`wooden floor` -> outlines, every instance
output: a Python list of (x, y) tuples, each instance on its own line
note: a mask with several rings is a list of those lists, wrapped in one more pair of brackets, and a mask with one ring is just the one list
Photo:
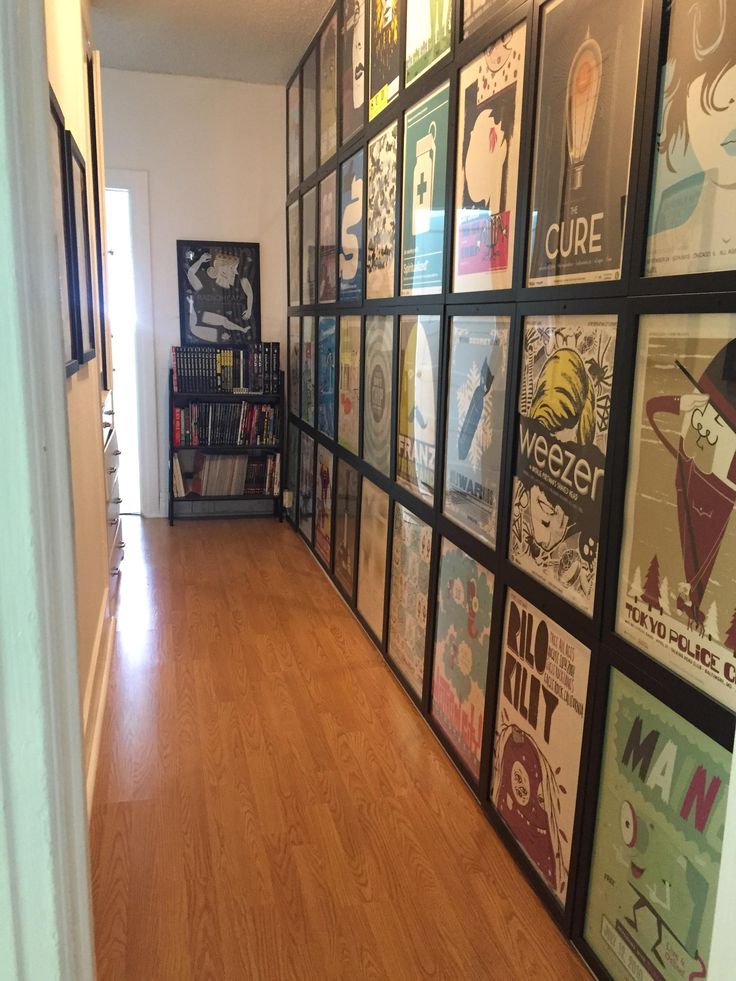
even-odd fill
[(99, 981), (195, 981), (309, 979), (576, 979), (589, 974), (562, 939), (425, 724), (294, 532), (272, 520), (183, 522), (170, 529), (165, 521), (125, 519), (126, 554), (121, 585), (118, 632), (91, 825), (91, 856)]

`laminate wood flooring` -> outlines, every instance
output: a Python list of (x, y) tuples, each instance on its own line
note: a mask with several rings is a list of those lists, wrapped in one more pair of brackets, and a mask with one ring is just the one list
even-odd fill
[(507, 979), (574, 979), (590, 975), (559, 934), (423, 720), (295, 533), (272, 520), (179, 522), (172, 530), (165, 521), (125, 519), (126, 557), (122, 567), (118, 627), (90, 830), (97, 966), (99, 981), (280, 981), (284, 979)]

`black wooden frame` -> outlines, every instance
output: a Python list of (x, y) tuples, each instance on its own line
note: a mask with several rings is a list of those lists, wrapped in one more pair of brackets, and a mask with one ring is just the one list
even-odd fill
[[(92, 285), (92, 255), (90, 233), (85, 160), (71, 133), (67, 130), (66, 137), (68, 164), (68, 189), (70, 204), (70, 215), (73, 246), (73, 264), (75, 288), (75, 305), (74, 312), (78, 341), (78, 358), (80, 365), (92, 360), (96, 355), (95, 314)], [(78, 177), (81, 182), (81, 215), (77, 214), (74, 195), (75, 167), (78, 168)], [(84, 264), (87, 306), (86, 319), (83, 315), (81, 296), (80, 263)], [(83, 255), (79, 255), (80, 233)]]

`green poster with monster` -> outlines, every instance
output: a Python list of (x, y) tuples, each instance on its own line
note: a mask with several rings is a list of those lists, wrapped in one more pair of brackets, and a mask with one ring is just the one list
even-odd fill
[(732, 754), (615, 669), (611, 679), (584, 937), (605, 967), (616, 978), (654, 979), (658, 981), (689, 981), (707, 976)]

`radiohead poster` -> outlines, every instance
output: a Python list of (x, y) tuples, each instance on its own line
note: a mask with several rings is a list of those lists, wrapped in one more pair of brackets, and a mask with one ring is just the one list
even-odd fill
[(693, 981), (707, 978), (724, 832), (732, 754), (621, 673), (613, 669), (611, 677), (593, 850), (584, 931), (585, 939), (611, 976), (660, 981)]
[(530, 218), (530, 249), (527, 280), (529, 286), (605, 281), (620, 278), (642, 17), (642, 0), (551, 0), (542, 7), (541, 45)]
[(595, 593), (616, 336), (616, 316), (556, 316), (526, 319), (519, 401), (519, 427), (515, 474), (513, 482), (509, 558), (517, 566), (589, 616), (593, 613)]
[(343, 0), (342, 47), (342, 143), (347, 142), (363, 125), (364, 111), (366, 74), (365, 53), (365, 0)]
[(396, 224), (397, 144), (398, 122), (396, 121), (368, 144), (368, 187), (367, 210), (366, 275), (366, 291), (368, 299), (392, 297), (394, 293), (394, 276)]
[(369, 464), (388, 476), (391, 462), (391, 426), (393, 379), (393, 318), (388, 315), (375, 315), (366, 317), (365, 366), (364, 393), (365, 403), (363, 418), (363, 457)]
[(339, 370), (338, 431), (338, 442), (357, 456), (359, 439), (360, 391), (361, 317), (356, 315), (340, 317)]
[(317, 426), (320, 432), (331, 439), (335, 437), (335, 380), (336, 358), (336, 317), (319, 317), (318, 369), (319, 388), (318, 397), (318, 419)]
[(432, 503), (434, 496), (435, 478), (436, 414), (440, 336), (440, 316), (401, 316), (400, 321), (400, 382), (396, 480), (414, 493)]
[(317, 465), (315, 477), (315, 498), (316, 508), (314, 546), (316, 551), (328, 567), (330, 566), (331, 538), (332, 534), (332, 497), (333, 475), (333, 454), (320, 444), (317, 446)]
[(314, 464), (314, 439), (302, 431), (301, 436), (300, 469), (299, 498), (299, 529), (311, 544), (312, 540), (313, 494)]
[(448, 82), (407, 111), (405, 118), (402, 220), (401, 295), (416, 295), (441, 292), (442, 286), (444, 247), (446, 170), (449, 100)]
[(672, 0), (665, 5), (666, 59), (660, 68), (660, 97), (646, 265), (646, 276), (657, 276), (731, 270), (736, 269), (736, 238), (734, 234), (734, 215), (736, 211), (736, 113), (733, 106), (736, 95), (736, 6), (723, 0)]
[(369, 0), (371, 7), (370, 38), (370, 82), (369, 121), (374, 119), (398, 94), (401, 57), (399, 33), (400, 0)]
[(736, 707), (736, 522), (733, 515), (736, 495), (736, 314), (669, 314), (641, 316), (639, 326), (624, 528), (620, 565), (616, 630), (623, 638), (734, 711)]
[(476, 781), (479, 776), (490, 639), (494, 576), (448, 540), (442, 539), (437, 598), (435, 645), (430, 712)]
[(407, 0), (406, 17), (406, 39), (405, 84), (409, 85), (440, 60), (450, 51), (451, 43), (452, 10), (452, 0)]
[(432, 529), (413, 514), (397, 502), (394, 511), (393, 544), (388, 644), (388, 656), (417, 696), (421, 697), (423, 682), (432, 535)]
[(362, 262), (364, 170), (363, 149), (341, 165), (341, 202), (339, 272), (339, 295), (341, 301), (360, 301), (362, 293)]
[(337, 298), (337, 181), (336, 172), (332, 171), (319, 185), (319, 241), (318, 264), (318, 302), (334, 302)]
[(356, 470), (339, 457), (337, 463), (337, 482), (335, 508), (335, 530), (334, 571), (337, 581), (352, 599), (354, 572), (357, 518), (358, 475)]
[(453, 317), (452, 321), (443, 512), (449, 517), (489, 546), (495, 549), (506, 390), (506, 378), (509, 344), (510, 319), (506, 317)]
[(503, 820), (561, 906), (566, 904), (591, 651), (515, 592), (508, 590), (494, 744), (491, 800)]
[(478, 58), (463, 69), (460, 75), (456, 189), (455, 194), (455, 228), (453, 286), (455, 292), (511, 288), (512, 280), (523, 85), (526, 25), (523, 23), (499, 39)]

